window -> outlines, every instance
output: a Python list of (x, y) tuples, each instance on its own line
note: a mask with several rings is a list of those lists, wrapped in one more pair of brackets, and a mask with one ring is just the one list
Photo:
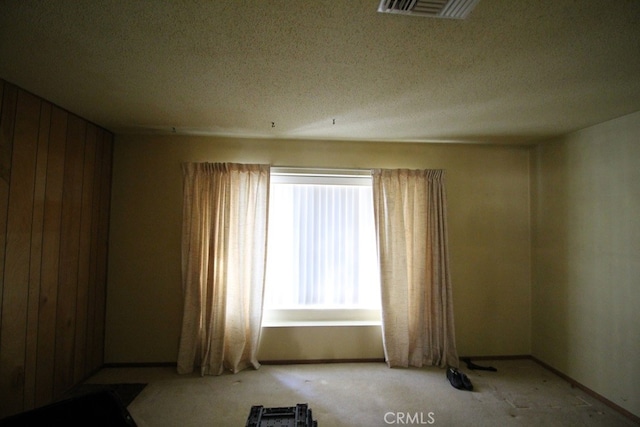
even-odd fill
[(271, 175), (267, 266), (265, 292), (265, 323), (292, 322), (364, 322), (379, 321), (380, 291), (370, 172), (332, 170), (328, 171), (272, 168)]

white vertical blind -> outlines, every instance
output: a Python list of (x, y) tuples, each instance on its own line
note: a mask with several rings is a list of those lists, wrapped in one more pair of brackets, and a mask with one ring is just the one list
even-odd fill
[(315, 183), (306, 175), (301, 183), (297, 183), (294, 175), (285, 180), (272, 179), (271, 187), (265, 305), (269, 308), (302, 308), (307, 307), (338, 308), (371, 308), (380, 306), (379, 280), (373, 211), (371, 180), (359, 177), (357, 185), (344, 176), (344, 186), (334, 176), (329, 180), (332, 184)]

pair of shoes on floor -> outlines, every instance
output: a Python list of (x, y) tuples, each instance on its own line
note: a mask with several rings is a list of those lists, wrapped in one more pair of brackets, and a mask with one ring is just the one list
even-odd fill
[(455, 368), (449, 367), (446, 374), (447, 378), (453, 387), (460, 390), (464, 390), (471, 391), (473, 390), (473, 386), (467, 375), (459, 371)]

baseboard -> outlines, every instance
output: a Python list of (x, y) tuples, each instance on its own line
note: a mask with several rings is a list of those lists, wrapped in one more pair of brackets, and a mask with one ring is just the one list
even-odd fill
[(640, 424), (640, 417), (634, 414), (601, 395), (558, 370), (533, 356), (530, 356), (530, 359), (551, 372), (570, 383), (571, 386), (579, 389), (596, 399), (600, 401), (612, 409), (620, 413), (634, 422)]
[[(308, 359), (260, 360), (259, 363), (263, 365), (277, 365), (300, 364), (320, 364), (343, 363), (383, 363), (385, 362), (384, 358), (368, 358), (364, 359)], [(101, 368), (134, 368), (157, 367), (177, 367), (177, 362), (152, 362), (140, 363), (120, 362), (118, 363), (105, 363)]]
[(489, 356), (485, 355), (483, 356), (460, 356), (459, 358), (460, 360), (464, 359), (479, 360), (515, 360), (526, 359), (530, 359), (533, 357), (530, 355), (509, 355)]
[[(311, 364), (351, 363), (385, 363), (385, 358), (343, 358), (341, 359), (292, 359), (260, 360), (259, 363), (265, 365)], [(116, 363), (107, 363), (103, 364), (102, 368), (115, 368), (138, 367), (176, 367), (178, 362), (134, 362), (118, 362)], [(512, 355), (490, 356), (461, 356), (460, 359), (467, 358), (475, 360), (504, 360), (527, 359), (531, 359), (531, 355)]]
[(133, 363), (126, 362), (122, 363), (107, 363), (103, 364), (103, 368), (138, 368), (159, 367), (177, 367), (177, 362), (153, 362)]
[(262, 360), (258, 362), (263, 365), (282, 365), (305, 364), (322, 364), (345, 363), (383, 363), (385, 362), (384, 358), (370, 358), (368, 359), (320, 359), (284, 360)]

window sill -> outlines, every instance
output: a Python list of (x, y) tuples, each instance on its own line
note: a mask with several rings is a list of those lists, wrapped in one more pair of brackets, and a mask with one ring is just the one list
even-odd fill
[(347, 327), (370, 326), (381, 326), (381, 316), (380, 309), (344, 308), (294, 308), (292, 309), (265, 309), (263, 315), (262, 324), (262, 328), (304, 327)]
[(284, 320), (280, 321), (264, 321), (261, 326), (264, 328), (274, 328), (297, 327), (349, 327), (372, 326), (381, 326), (381, 321), (377, 320), (368, 321), (344, 320), (333, 320), (311, 321), (289, 321)]

